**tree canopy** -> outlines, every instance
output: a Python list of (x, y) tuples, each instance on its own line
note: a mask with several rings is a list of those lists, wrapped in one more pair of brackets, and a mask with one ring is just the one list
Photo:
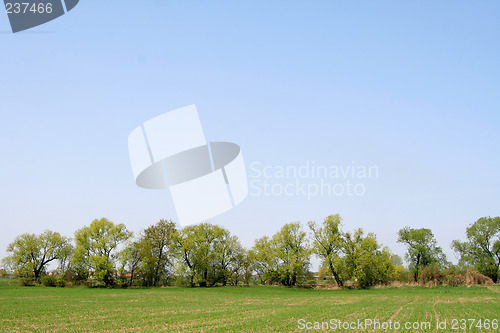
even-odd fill
[(280, 283), (287, 286), (292, 286), (296, 284), (298, 277), (307, 273), (310, 265), (310, 249), (307, 240), (307, 234), (302, 228), (299, 222), (285, 224), (270, 240), (267, 236), (256, 240), (253, 249), (259, 268), (264, 279), (268, 279), (271, 281)]
[(131, 232), (127, 230), (124, 224), (116, 224), (105, 218), (101, 218), (100, 220), (96, 219), (88, 226), (83, 227), (75, 232), (75, 241), (76, 245), (73, 257), (73, 264), (81, 270), (86, 270), (92, 273), (94, 279), (108, 285), (113, 283), (115, 268), (115, 261), (118, 257), (118, 245), (126, 241), (132, 236)]
[(370, 233), (365, 236), (362, 229), (356, 229), (353, 233), (347, 232), (344, 236), (344, 247), (345, 255), (341, 263), (341, 272), (345, 279), (350, 279), (355, 281), (362, 287), (367, 287), (372, 286), (378, 283), (388, 283), (394, 276), (396, 268), (391, 260), (392, 256), (388, 248), (382, 246), (377, 242), (375, 234)]
[(398, 242), (406, 245), (407, 249), (405, 256), (410, 272), (402, 264), (402, 259), (380, 244), (374, 233), (366, 233), (360, 228), (344, 232), (341, 215), (328, 215), (321, 223), (308, 222), (308, 233), (300, 222), (287, 223), (273, 235), (256, 239), (252, 248), (247, 249), (242, 246), (238, 238), (227, 229), (217, 225), (205, 223), (178, 228), (173, 221), (162, 219), (138, 233), (136, 237), (122, 224), (117, 224), (105, 218), (97, 219), (75, 232), (74, 248), (69, 238), (48, 230), (39, 235), (26, 233), (19, 236), (8, 246), (9, 255), (3, 259), (4, 267), (3, 274), (12, 273), (29, 281), (54, 282), (54, 277), (44, 276), (52, 262), (58, 262), (58, 270), (54, 272), (58, 279), (56, 285), (63, 285), (68, 281), (94, 286), (129, 285), (157, 286), (173, 283), (207, 286), (247, 283), (251, 281), (292, 286), (312, 279), (315, 272), (310, 271), (311, 255), (316, 255), (322, 263), (318, 273), (321, 279), (333, 278), (339, 287), (356, 285), (363, 288), (398, 280), (406, 282), (413, 278), (416, 282), (445, 281), (456, 284), (463, 280), (471, 268), (484, 280), (497, 282), (500, 278), (500, 218), (483, 217), (469, 226), (466, 231), (466, 241), (454, 241), (452, 247), (460, 256), (460, 267), (448, 263), (431, 230), (406, 227), (398, 231)]
[(492, 217), (484, 217), (479, 219), (474, 223), (469, 226), (466, 230), (466, 236), (467, 240), (464, 242), (457, 240), (452, 241), (452, 247), (460, 256), (460, 260), (461, 264), (475, 267), (478, 271), (492, 279), (495, 283), (499, 281), (500, 275), (500, 217), (490, 218)]
[(231, 235), (228, 230), (219, 226), (206, 223), (186, 227), (182, 229), (177, 233), (176, 238), (177, 250), (179, 254), (180, 262), (179, 271), (187, 275), (191, 285), (209, 286), (221, 282), (224, 286), (233, 273), (244, 250), (236, 236)]
[(39, 235), (26, 233), (19, 236), (11, 243), (8, 245), (7, 250), (11, 254), (4, 259), (4, 262), (14, 270), (33, 273), (35, 278), (39, 278), (46, 268), (49, 263), (58, 260), (63, 263), (71, 253), (73, 248), (68, 238), (60, 235), (59, 233), (48, 230)]
[(307, 224), (312, 231), (313, 245), (312, 250), (323, 262), (323, 266), (328, 267), (335, 280), (339, 286), (343, 286), (343, 282), (340, 276), (339, 266), (341, 265), (341, 257), (343, 252), (344, 242), (343, 232), (341, 230), (341, 222), (342, 220), (339, 214), (331, 215), (324, 219), (322, 226), (318, 227), (315, 222), (311, 221)]
[(410, 268), (414, 274), (414, 281), (418, 280), (419, 273), (423, 267), (431, 265), (440, 265), (442, 266), (446, 264), (446, 258), (441, 248), (437, 246), (437, 243), (431, 230), (425, 228), (417, 229), (406, 227), (398, 231), (398, 242), (407, 245), (407, 251), (405, 256)]
[(174, 236), (176, 232), (175, 222), (162, 219), (159, 222), (145, 229), (136, 244), (141, 262), (140, 270), (146, 285), (158, 285), (161, 281), (166, 279), (170, 268), (173, 267), (175, 255), (174, 248)]

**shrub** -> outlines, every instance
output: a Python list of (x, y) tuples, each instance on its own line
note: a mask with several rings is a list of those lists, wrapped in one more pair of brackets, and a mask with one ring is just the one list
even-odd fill
[(451, 286), (455, 286), (464, 285), (465, 283), (465, 272), (461, 269), (458, 268), (454, 266), (453, 266), (443, 270), (443, 277), (442, 284), (445, 284)]
[(36, 280), (34, 278), (30, 277), (21, 277), (19, 281), (22, 287), (23, 286), (35, 286), (36, 284)]
[(62, 277), (64, 276), (57, 276), (56, 279), (56, 286), (59, 287), (66, 287), (66, 285), (67, 281)]
[(419, 278), (419, 284), (428, 286), (447, 285), (451, 286), (485, 284), (494, 284), (492, 279), (482, 274), (475, 269), (469, 267), (467, 270), (454, 266), (442, 269), (436, 266), (426, 266), (421, 272)]
[(100, 281), (92, 280), (86, 280), (88, 281), (84, 281), (83, 284), (85, 287), (92, 288), (98, 288), (105, 287), (105, 283)]
[(44, 286), (49, 287), (65, 287), (67, 282), (63, 275), (45, 275), (40, 278), (40, 281)]
[(393, 282), (398, 281), (396, 282), (407, 283), (413, 282), (413, 276), (409, 270), (404, 267), (400, 265), (401, 266), (396, 266), (393, 275)]
[(430, 265), (432, 266), (427, 266), (422, 269), (419, 276), (419, 282), (421, 285), (432, 286), (436, 286), (442, 284), (444, 279), (443, 271), (441, 271), (439, 267), (434, 265)]
[(87, 270), (83, 269), (68, 269), (64, 274), (64, 280), (72, 282), (72, 284), (76, 285), (80, 285), (85, 283), (85, 281), (87, 281), (89, 277), (89, 273)]
[(489, 277), (485, 276), (475, 269), (471, 268), (470, 268), (466, 270), (465, 281), (466, 285), (483, 284), (487, 285), (494, 284), (493, 280)]
[(40, 277), (40, 280), (43, 285), (47, 287), (56, 287), (57, 285), (57, 280), (55, 276), (48, 275)]
[(118, 279), (115, 284), (114, 287), (119, 288), (125, 288), (129, 287), (129, 285), (127, 281), (126, 280)]

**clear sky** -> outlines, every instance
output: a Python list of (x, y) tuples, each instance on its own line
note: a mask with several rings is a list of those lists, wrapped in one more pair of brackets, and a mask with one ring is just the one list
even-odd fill
[[(452, 240), (464, 237), (465, 228), (482, 216), (500, 216), (500, 1), (228, 1), (83, 1), (69, 13), (42, 26), (12, 35), (6, 14), (0, 15), (1, 74), (0, 189), (0, 257), (5, 256), (7, 244), (21, 233), (54, 230), (68, 236), (96, 218), (106, 217), (137, 232), (161, 218), (178, 219), (168, 191), (143, 190), (134, 184), (128, 154), (127, 137), (135, 127), (158, 114), (190, 104), (196, 104), (207, 140), (235, 142), (241, 146), (250, 180), (264, 181), (250, 165), (299, 167), (308, 163), (329, 166), (377, 166), (379, 176), (365, 179), (326, 179), (327, 183), (351, 181), (362, 185), (366, 192), (360, 196), (250, 195), (240, 206), (208, 221), (224, 226), (239, 237), (245, 246), (251, 246), (255, 238), (275, 233), (287, 221), (320, 221), (329, 214), (341, 213), (346, 230), (360, 227), (377, 234), (380, 241), (402, 256), (404, 248), (396, 243), (398, 229), (406, 226), (431, 228), (450, 260), (456, 260), (449, 246)], [(276, 184), (295, 183), (296, 179), (267, 179)], [(299, 180), (317, 184), (319, 179)]]

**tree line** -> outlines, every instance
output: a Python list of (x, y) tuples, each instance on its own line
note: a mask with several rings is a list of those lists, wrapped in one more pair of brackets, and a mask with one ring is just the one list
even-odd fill
[[(97, 219), (75, 232), (73, 240), (56, 232), (46, 231), (38, 235), (28, 233), (20, 235), (7, 247), (8, 256), (2, 260), (4, 273), (8, 272), (28, 283), (42, 282), (47, 285), (85, 284), (91, 286), (156, 286), (175, 283), (193, 286), (235, 285), (254, 282), (292, 286), (311, 278), (310, 261), (312, 254), (321, 259), (322, 267), (319, 272), (319, 278), (333, 280), (338, 286), (355, 285), (363, 288), (395, 281), (421, 281), (439, 276), (457, 281), (457, 271), (473, 268), (496, 283), (500, 277), (500, 217), (484, 217), (471, 224), (466, 230), (464, 241), (454, 240), (450, 247), (460, 256), (459, 265), (455, 266), (448, 262), (430, 229), (406, 227), (398, 231), (398, 242), (406, 245), (405, 259), (408, 265), (404, 268), (402, 259), (378, 242), (375, 233), (365, 233), (361, 228), (351, 231), (344, 231), (341, 217), (337, 214), (326, 217), (322, 223), (310, 222), (305, 226), (298, 222), (286, 223), (276, 234), (256, 239), (252, 248), (247, 249), (243, 247), (237, 237), (224, 228), (210, 223), (205, 223), (179, 228), (170, 220), (160, 220), (135, 236), (124, 224), (117, 224), (105, 218)], [(48, 272), (48, 266), (55, 261), (58, 265), (56, 271)]]

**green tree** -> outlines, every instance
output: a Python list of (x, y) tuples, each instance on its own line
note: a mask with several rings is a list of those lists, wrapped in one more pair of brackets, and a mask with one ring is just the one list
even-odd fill
[(483, 274), (491, 278), (496, 284), (500, 278), (500, 217), (482, 217), (466, 229), (466, 235), (467, 241), (463, 242), (456, 240), (452, 242), (452, 248), (461, 256), (460, 261), (461, 264), (471, 266), (475, 268)]
[(358, 229), (352, 233), (348, 232), (344, 234), (344, 249), (345, 255), (342, 260), (342, 275), (347, 279), (355, 280), (360, 287), (365, 288), (380, 283), (388, 283), (395, 275), (396, 267), (391, 261), (392, 255), (387, 247), (383, 247), (377, 242), (375, 234), (370, 233), (365, 236), (362, 229)]
[(326, 279), (331, 272), (328, 267), (323, 266), (319, 269), (318, 274), (318, 280), (326, 280)]
[(251, 250), (247, 250), (241, 247), (235, 255), (230, 268), (231, 272), (231, 277), (234, 285), (238, 285), (239, 280), (243, 280), (249, 286), (254, 269), (254, 252)]
[(7, 252), (11, 254), (5, 258), (4, 262), (14, 270), (20, 272), (31, 272), (37, 280), (45, 271), (48, 264), (56, 260), (63, 260), (71, 253), (72, 249), (69, 238), (60, 235), (59, 233), (48, 230), (39, 235), (26, 233), (19, 236), (11, 243), (7, 246)]
[(193, 226), (188, 226), (178, 231), (175, 236), (176, 247), (180, 265), (179, 264), (178, 272), (185, 272), (189, 277), (189, 281), (191, 286), (195, 286), (195, 278), (196, 274), (199, 270), (198, 266), (202, 264), (200, 258), (201, 252), (196, 243), (195, 239), (197, 236), (197, 229)]
[(117, 247), (131, 237), (132, 233), (127, 230), (124, 224), (116, 224), (105, 218), (101, 218), (100, 220), (96, 219), (88, 226), (83, 227), (75, 232), (75, 237), (76, 247), (72, 258), (75, 265), (81, 269), (92, 272), (94, 279), (107, 285), (114, 284), (115, 261), (118, 257)]
[(161, 219), (160, 221), (144, 230), (136, 245), (141, 262), (140, 269), (145, 285), (152, 286), (158, 285), (161, 281), (167, 278), (170, 269), (173, 265), (173, 261), (175, 257), (174, 238), (176, 231), (175, 223), (170, 220)]
[(343, 284), (338, 267), (341, 257), (344, 244), (343, 234), (340, 228), (342, 219), (337, 213), (336, 215), (331, 215), (324, 219), (322, 226), (318, 227), (315, 222), (309, 222), (308, 225), (312, 232), (313, 240), (313, 245), (312, 250), (322, 261), (324, 266), (328, 268), (339, 286), (343, 286)]
[(253, 248), (251, 249), (253, 256), (253, 265), (256, 272), (259, 277), (261, 285), (266, 282), (274, 282), (273, 277), (277, 274), (279, 266), (279, 260), (275, 254), (276, 250), (275, 245), (268, 236), (262, 236), (264, 237), (255, 240)]
[(307, 236), (306, 232), (302, 230), (302, 225), (298, 222), (285, 224), (278, 233), (273, 236), (272, 240), (277, 250), (276, 254), (281, 262), (279, 269), (279, 280), (283, 285), (292, 286), (296, 284), (298, 277), (307, 274), (310, 263), (310, 250), (307, 243)]
[(177, 246), (178, 256), (187, 275), (189, 276), (190, 284), (194, 286), (197, 282), (200, 286), (212, 286), (218, 283), (226, 284), (228, 279), (231, 275), (231, 266), (234, 264), (242, 250), (241, 245), (236, 237), (231, 235), (227, 229), (208, 223), (203, 223), (186, 227), (182, 229), (177, 233), (175, 238)]
[(398, 242), (403, 243), (407, 245), (407, 252), (405, 257), (409, 265), (410, 270), (413, 272), (415, 282), (418, 281), (419, 273), (423, 267), (431, 265), (439, 265), (444, 266), (446, 263), (446, 258), (441, 248), (437, 246), (437, 243), (431, 230), (423, 228), (419, 229), (415, 229), (408, 227), (406, 227), (398, 231)]
[(132, 285), (134, 280), (135, 275), (137, 270), (140, 266), (142, 261), (141, 257), (141, 253), (140, 246), (137, 242), (129, 242), (126, 246), (119, 254), (119, 259), (121, 264), (120, 271), (122, 277), (126, 272), (130, 272), (130, 277), (129, 284)]
[(247, 264), (246, 259), (246, 254), (244, 249), (236, 236), (232, 235), (228, 232), (222, 232), (214, 246), (215, 254), (213, 261), (213, 265), (216, 269), (216, 279), (225, 285), (230, 277), (236, 278), (236, 283), (239, 276), (239, 270), (244, 269)]
[(399, 255), (393, 254), (391, 256), (391, 262), (396, 266), (403, 266), (403, 262), (402, 258)]
[(298, 277), (305, 276), (308, 272), (311, 251), (308, 246), (307, 241), (307, 235), (303, 230), (299, 222), (285, 224), (270, 240), (266, 237), (256, 240), (253, 250), (257, 261), (257, 270), (260, 270), (263, 278), (271, 281), (280, 283), (286, 286), (292, 286), (296, 284)]

